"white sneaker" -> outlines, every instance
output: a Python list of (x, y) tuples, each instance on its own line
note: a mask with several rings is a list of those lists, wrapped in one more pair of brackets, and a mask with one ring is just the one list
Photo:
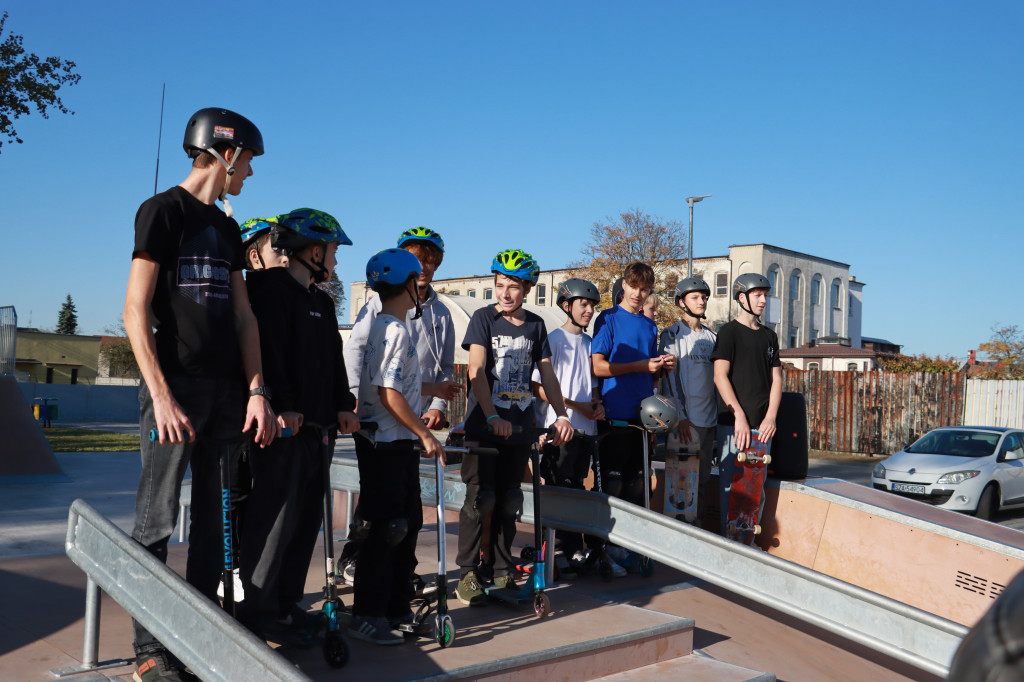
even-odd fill
[(586, 563), (589, 557), (589, 550), (580, 549), (576, 551), (572, 557), (571, 562), (578, 566), (582, 565)]
[(355, 572), (356, 568), (354, 560), (344, 564), (342, 575), (343, 580), (350, 586), (354, 586)]
[[(236, 567), (233, 570), (233, 596), (236, 603), (242, 602), (244, 599), (244, 590), (240, 576), (240, 569)], [(220, 599), (224, 597), (224, 591), (223, 580), (218, 582), (217, 595)]]

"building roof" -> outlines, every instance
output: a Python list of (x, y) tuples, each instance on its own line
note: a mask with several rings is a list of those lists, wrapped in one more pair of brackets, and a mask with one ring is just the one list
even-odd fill
[(820, 346), (796, 348), (789, 348), (781, 349), (779, 352), (781, 358), (797, 358), (801, 357), (812, 358), (835, 357), (876, 357), (879, 353), (873, 350), (861, 348), (854, 348), (847, 346), (829, 344)]

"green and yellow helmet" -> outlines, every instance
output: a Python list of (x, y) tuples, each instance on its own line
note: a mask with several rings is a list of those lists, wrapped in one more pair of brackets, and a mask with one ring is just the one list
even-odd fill
[(539, 265), (531, 255), (520, 249), (507, 249), (498, 253), (492, 262), (491, 272), (517, 278), (532, 284), (537, 282), (540, 270)]
[(397, 246), (401, 249), (407, 242), (414, 241), (422, 241), (430, 243), (439, 249), (443, 255), (445, 251), (444, 243), (439, 233), (427, 227), (420, 226), (404, 230), (398, 239)]

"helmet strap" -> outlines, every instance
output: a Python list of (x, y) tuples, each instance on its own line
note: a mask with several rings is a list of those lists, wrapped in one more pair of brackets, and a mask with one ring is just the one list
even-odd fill
[(679, 303), (685, 313), (690, 316), (696, 319), (701, 320), (706, 319), (706, 314), (698, 315), (691, 311), (686, 305), (684, 300), (680, 299)]
[(418, 295), (418, 288), (414, 287), (416, 291), (415, 294), (406, 286), (406, 292), (410, 297), (414, 304), (415, 309), (415, 313), (412, 319), (414, 320), (422, 318), (423, 309)]
[[(224, 206), (224, 211), (227, 217), (233, 217), (233, 210), (227, 197), (227, 191), (229, 187), (231, 179), (235, 171), (234, 163), (229, 164), (224, 157), (220, 154), (211, 146), (206, 151), (214, 156), (222, 165), (225, 169), (226, 173), (225, 182), (219, 197)], [(234, 147), (233, 159), (237, 156), (238, 148)]]
[(568, 305), (567, 314), (572, 324), (576, 326), (583, 332), (587, 331), (587, 326), (580, 324), (576, 319), (572, 311), (573, 306), (573, 302), (578, 299), (574, 298), (568, 300)]
[(738, 304), (740, 308), (755, 318), (755, 319), (760, 325), (760, 316), (754, 314), (749, 307), (749, 293), (745, 292), (740, 293), (745, 296), (747, 300), (747, 306), (745, 306), (740, 302), (739, 293), (736, 298)]
[(325, 282), (329, 277), (329, 273), (324, 266), (322, 262), (313, 261), (312, 265), (304, 259), (301, 258), (297, 255), (293, 254), (288, 257), (297, 261), (309, 270), (315, 283), (319, 284)]
[(516, 314), (522, 307), (522, 303), (521, 303), (510, 311), (499, 310), (494, 316), (495, 321), (496, 320), (501, 317), (505, 317), (510, 318), (516, 315)]

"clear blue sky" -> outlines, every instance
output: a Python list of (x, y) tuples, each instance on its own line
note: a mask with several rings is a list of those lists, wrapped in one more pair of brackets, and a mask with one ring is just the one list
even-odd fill
[(667, 219), (687, 220), (686, 195), (714, 194), (695, 208), (695, 256), (725, 255), (730, 244), (765, 242), (846, 263), (865, 286), (863, 334), (903, 344), (905, 352), (965, 356), (1001, 324), (1024, 324), (1020, 299), (1024, 160), (1024, 5), (1018, 2), (482, 2), (164, 3), (9, 0), (7, 30), (22, 34), (28, 51), (76, 60), (83, 81), (62, 95), (76, 116), (28, 116), (15, 124), (26, 143), (0, 149), (3, 243), (0, 253), (0, 305), (16, 305), (21, 326), (53, 327), (66, 293), (73, 295), (83, 333), (100, 333), (120, 318), (132, 247), (134, 211), (153, 190), (162, 82), (167, 88), (159, 189), (183, 180), (190, 166), (179, 144), (188, 115), (204, 106), (231, 107), (258, 123), (268, 148), (234, 205), (239, 219), (311, 206), (334, 213), (356, 244), (340, 252), (342, 280), (361, 279), (366, 260), (409, 226), (427, 225), (443, 233), (449, 250), (438, 277), (486, 272), (495, 251), (514, 245), (530, 250), (547, 269), (575, 260), (593, 222), (635, 207)]

